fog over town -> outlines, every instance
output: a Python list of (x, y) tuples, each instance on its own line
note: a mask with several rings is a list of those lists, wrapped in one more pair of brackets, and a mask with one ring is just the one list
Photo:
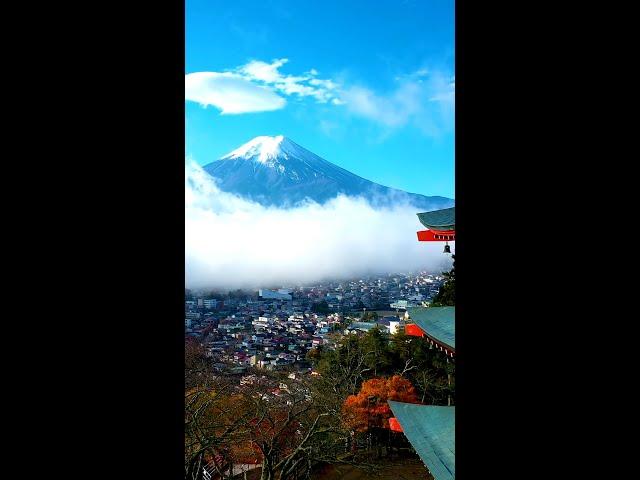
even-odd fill
[(452, 258), (442, 254), (442, 245), (416, 242), (416, 231), (422, 228), (416, 216), (417, 209), (410, 205), (397, 205), (392, 208), (375, 209), (363, 198), (338, 197), (322, 205), (311, 202), (290, 209), (263, 206), (218, 189), (213, 179), (194, 162), (187, 160), (185, 167), (185, 234), (186, 288), (257, 288), (275, 284), (302, 284), (331, 279), (348, 279), (375, 273), (408, 272), (422, 270), (437, 273), (449, 270)]

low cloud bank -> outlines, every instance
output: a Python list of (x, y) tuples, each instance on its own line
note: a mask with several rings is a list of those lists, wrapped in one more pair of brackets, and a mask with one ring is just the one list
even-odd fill
[(373, 209), (366, 200), (341, 196), (323, 205), (311, 202), (291, 209), (268, 208), (219, 190), (211, 177), (194, 162), (187, 160), (185, 167), (185, 280), (187, 288), (257, 288), (264, 286), (309, 283), (327, 279), (344, 279), (374, 273), (415, 271), (421, 269), (437, 273), (450, 269), (451, 257), (442, 253), (442, 243), (417, 242), (416, 231), (423, 228), (416, 217), (417, 209), (407, 203), (384, 209)]

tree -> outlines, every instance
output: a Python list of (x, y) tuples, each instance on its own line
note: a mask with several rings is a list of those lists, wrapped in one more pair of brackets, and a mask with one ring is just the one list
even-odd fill
[[(375, 328), (363, 336), (349, 335), (338, 340), (335, 350), (320, 348), (310, 351), (308, 356), (319, 374), (288, 379), (287, 373), (256, 371), (239, 382), (230, 377), (212, 375), (212, 364), (216, 361), (208, 356), (199, 341), (188, 338), (185, 347), (185, 479), (202, 480), (202, 467), (206, 465), (222, 479), (229, 479), (233, 472), (232, 465), (240, 463), (260, 463), (262, 480), (291, 480), (307, 476), (315, 462), (362, 464), (370, 458), (371, 449), (360, 450), (354, 447), (363, 440), (376, 447), (380, 456), (381, 445), (390, 438), (387, 428), (391, 413), (387, 403), (388, 399), (416, 403), (419, 398), (431, 404), (447, 404), (447, 397), (454, 389), (453, 363), (448, 363), (446, 356), (419, 338), (398, 334), (389, 339)], [(375, 378), (379, 373), (390, 378)]]
[(185, 390), (185, 479), (198, 480), (202, 477), (202, 470), (205, 465), (212, 466), (222, 476), (232, 462), (229, 445), (233, 445), (232, 438), (237, 437), (242, 430), (247, 418), (247, 412), (242, 409), (241, 405), (233, 395), (233, 385), (227, 380), (220, 377), (209, 381), (207, 385), (199, 385)]
[(445, 281), (433, 301), (431, 306), (455, 306), (455, 255), (452, 255), (453, 263), (452, 268), (450, 272), (443, 272), (443, 276), (445, 277)]
[(185, 382), (186, 388), (191, 388), (206, 381), (207, 374), (210, 371), (211, 363), (207, 356), (204, 348), (200, 343), (200, 342), (192, 337), (187, 337), (185, 340)]
[(340, 421), (340, 417), (332, 411), (332, 407), (310, 378), (292, 379), (276, 373), (265, 375), (257, 381), (241, 389), (242, 399), (238, 401), (249, 414), (250, 419), (241, 435), (237, 436), (235, 445), (252, 445), (261, 462), (261, 480), (288, 480), (296, 478), (303, 474), (309, 475), (314, 462), (323, 461), (349, 463), (338, 458), (338, 453), (344, 450), (344, 446), (348, 433)]
[(454, 370), (455, 364), (442, 352), (431, 347), (424, 339), (407, 335), (403, 333), (392, 335), (390, 347), (391, 364), (394, 372), (410, 380), (416, 387), (422, 403), (427, 403), (437, 405), (446, 405), (450, 403), (449, 396), (453, 396), (455, 391)]
[(388, 340), (380, 330), (379, 328), (374, 327), (365, 334), (362, 340), (363, 346), (366, 351), (373, 352), (373, 355), (367, 356), (366, 365), (373, 370), (373, 375), (376, 376), (382, 371), (386, 370), (391, 364), (389, 356), (389, 351)]
[(231, 478), (233, 472), (232, 465), (243, 463), (258, 463), (261, 467), (261, 480), (293, 480), (309, 474), (314, 462), (334, 462), (355, 464), (352, 460), (343, 456), (349, 433), (340, 418), (340, 407), (336, 408), (330, 400), (332, 394), (322, 388), (325, 384), (308, 377), (291, 379), (285, 373), (273, 372), (262, 372), (258, 375), (247, 376), (239, 385), (227, 377), (216, 377), (206, 386), (199, 385), (186, 391), (185, 400), (185, 478), (192, 480), (202, 480), (202, 468), (206, 465), (208, 470), (223, 479)]
[(334, 350), (325, 351), (318, 363), (318, 370), (321, 375), (321, 381), (327, 382), (327, 388), (333, 391), (334, 396), (341, 404), (348, 395), (357, 393), (362, 381), (371, 373), (371, 362), (375, 357), (375, 350), (367, 350), (363, 342), (355, 335), (349, 335), (342, 338)]
[(327, 315), (330, 311), (328, 304), (325, 300), (321, 301), (313, 304), (311, 309), (314, 313), (318, 313), (322, 314)]
[(322, 357), (323, 350), (323, 346), (322, 345), (318, 345), (318, 346), (312, 348), (307, 352), (305, 357), (311, 364), (315, 366), (319, 362)]
[(409, 403), (418, 403), (418, 398), (415, 389), (410, 381), (398, 375), (387, 378), (376, 378), (365, 381), (359, 393), (348, 397), (345, 401), (342, 410), (345, 423), (356, 432), (365, 432), (373, 428), (388, 428), (388, 420), (392, 415), (387, 400), (394, 400)]
[(361, 320), (366, 322), (367, 321), (375, 322), (379, 317), (377, 312), (366, 312), (362, 314)]

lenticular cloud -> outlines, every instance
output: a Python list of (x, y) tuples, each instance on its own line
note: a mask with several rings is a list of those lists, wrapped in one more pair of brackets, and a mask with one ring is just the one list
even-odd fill
[(268, 88), (255, 84), (239, 75), (227, 72), (223, 73), (211, 72), (197, 72), (185, 75), (185, 99), (199, 103), (203, 106), (211, 105), (220, 109), (222, 114), (236, 114), (277, 110), (285, 106), (286, 100)]
[(442, 254), (442, 245), (438, 243), (418, 243), (415, 232), (422, 228), (416, 216), (416, 208), (407, 204), (399, 204), (393, 208), (373, 209), (365, 199), (340, 196), (322, 205), (311, 202), (287, 209), (263, 206), (219, 190), (213, 179), (194, 162), (188, 159), (185, 166), (185, 237), (186, 287), (191, 288), (256, 288), (262, 286), (311, 283), (319, 280), (350, 278), (371, 273), (414, 271), (423, 269), (437, 273), (450, 268), (450, 256)]

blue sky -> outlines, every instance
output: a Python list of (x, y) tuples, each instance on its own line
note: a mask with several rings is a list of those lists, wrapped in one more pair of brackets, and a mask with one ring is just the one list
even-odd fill
[(454, 0), (342, 0), (277, 0), (248, 1), (186, 0), (186, 154), (204, 166), (257, 136), (282, 134), (322, 157), (360, 176), (385, 185), (416, 193), (454, 197)]

